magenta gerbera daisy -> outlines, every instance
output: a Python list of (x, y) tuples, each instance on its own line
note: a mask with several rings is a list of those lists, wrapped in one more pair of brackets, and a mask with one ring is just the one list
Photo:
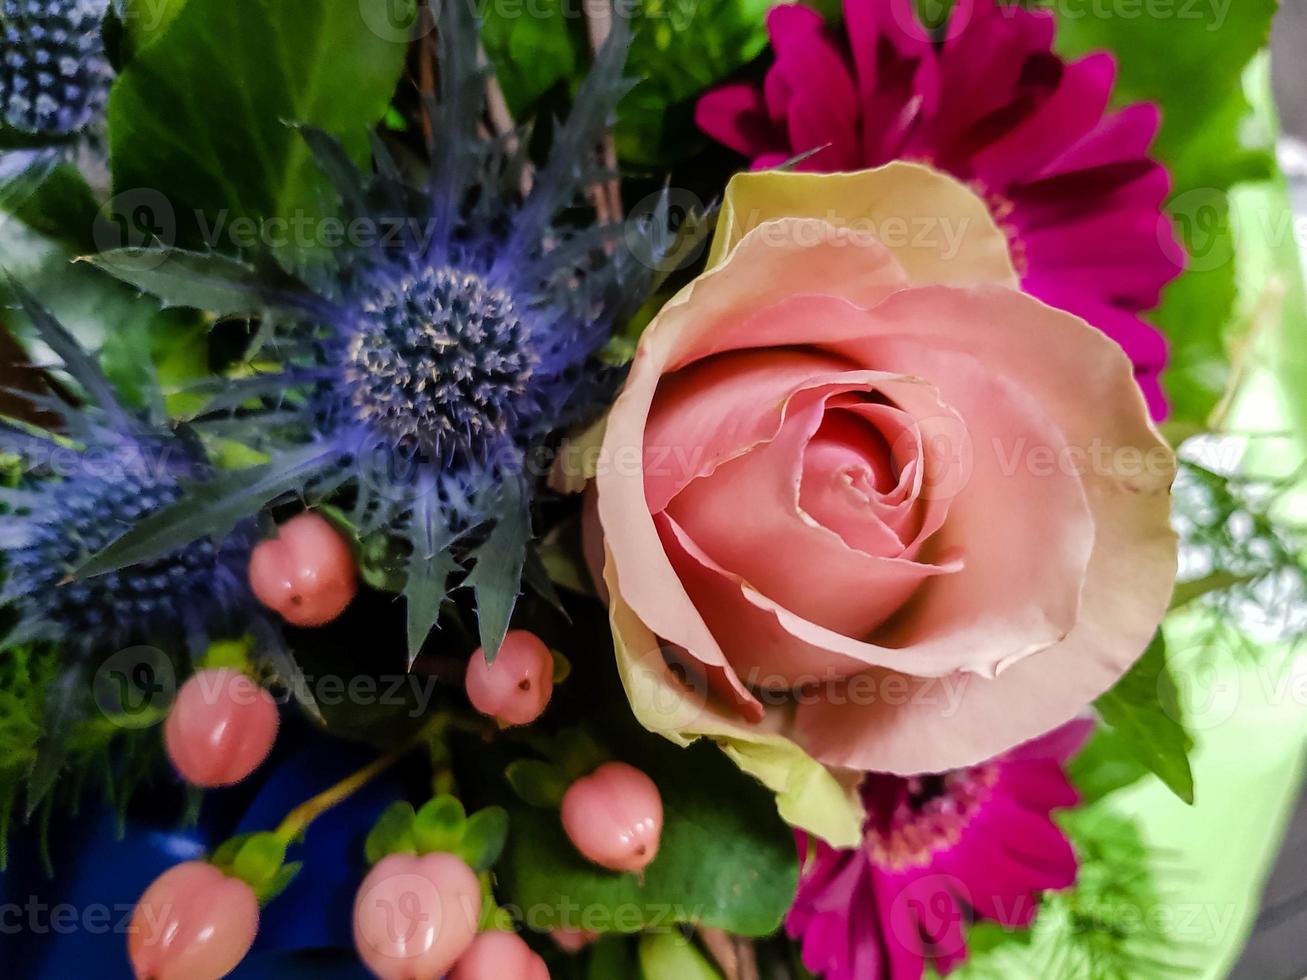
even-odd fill
[(1162, 207), (1170, 186), (1167, 171), (1147, 154), (1161, 122), (1157, 106), (1141, 103), (1108, 112), (1116, 71), (1115, 59), (1104, 52), (1068, 64), (1052, 52), (1055, 24), (1052, 14), (996, 4), (994, 0), (959, 0), (945, 29), (932, 35), (917, 20), (910, 0), (845, 0), (843, 29), (832, 28), (812, 9), (792, 4), (773, 8), (768, 20), (774, 58), (762, 85), (735, 82), (705, 95), (698, 104), (697, 121), (706, 133), (765, 168), (811, 152), (797, 167), (815, 171), (855, 170), (904, 159), (928, 163), (969, 183), (983, 197), (1010, 240), (1013, 258), (1027, 292), (1086, 319), (1120, 343), (1135, 364), (1139, 383), (1156, 419), (1167, 414), (1159, 377), (1168, 357), (1165, 339), (1139, 315), (1158, 304), (1162, 288), (1182, 271), (1185, 258)]
[(868, 814), (861, 848), (839, 851), (815, 839), (799, 836), (803, 870), (797, 895), (786, 924), (790, 936), (800, 942), (805, 966), (827, 980), (920, 980), (927, 964), (944, 974), (966, 959), (965, 926), (978, 917), (1015, 929), (1028, 927), (1035, 917), (1041, 892), (1066, 888), (1075, 882), (1077, 863), (1072, 845), (1051, 818), (1052, 811), (1076, 805), (1078, 798), (1062, 767), (1089, 735), (1093, 722), (1076, 721), (991, 762), (942, 774), (907, 777), (867, 774), (860, 789)]

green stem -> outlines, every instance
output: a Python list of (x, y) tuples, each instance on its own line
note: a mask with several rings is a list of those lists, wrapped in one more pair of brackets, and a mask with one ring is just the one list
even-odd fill
[(399, 761), (412, 750), (428, 743), (431, 738), (443, 734), (455, 721), (451, 715), (439, 714), (423, 726), (411, 737), (344, 779), (294, 808), (282, 821), (275, 831), (276, 836), (288, 844), (302, 836), (311, 822), (323, 813), (347, 799), (373, 779)]

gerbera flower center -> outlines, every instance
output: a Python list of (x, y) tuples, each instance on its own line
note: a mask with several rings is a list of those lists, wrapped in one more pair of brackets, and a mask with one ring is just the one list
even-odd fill
[(896, 871), (929, 865), (937, 852), (955, 845), (979, 808), (989, 799), (998, 776), (998, 768), (991, 764), (935, 775), (902, 777), (885, 774), (869, 774), (863, 782), (862, 793), (868, 816), (865, 832), (865, 846), (872, 860), (885, 870)]
[(70, 136), (86, 128), (105, 106), (113, 73), (106, 56), (100, 32), (108, 0), (4, 0), (0, 5), (0, 19), (3, 23), (3, 54), (0, 58), (0, 103), (5, 124), (21, 132), (59, 137)]
[(510, 430), (538, 360), (529, 342), (529, 330), (509, 293), (468, 272), (442, 266), (399, 279), (363, 305), (361, 320), (346, 349), (345, 374), (349, 403), (356, 418), (397, 445), (411, 446), (440, 461), (455, 457), (482, 458), (499, 437)]
[(44, 488), (41, 513), (29, 515), (36, 531), (28, 547), (9, 553), (12, 569), (10, 585), (42, 608), (45, 618), (56, 623), (70, 636), (110, 633), (120, 638), (149, 630), (153, 625), (181, 622), (189, 595), (212, 594), (218, 555), (209, 539), (200, 539), (167, 556), (127, 569), (67, 584), (65, 578), (82, 563), (147, 514), (172, 504), (181, 496), (181, 488), (171, 476), (116, 471), (112, 479), (89, 475), (76, 476)]

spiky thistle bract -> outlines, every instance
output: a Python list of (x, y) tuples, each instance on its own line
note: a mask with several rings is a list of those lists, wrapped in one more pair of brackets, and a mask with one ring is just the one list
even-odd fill
[(201, 538), (150, 559), (92, 578), (73, 582), (70, 577), (80, 564), (143, 516), (180, 500), (184, 482), (202, 476), (210, 467), (198, 438), (170, 428), (156, 411), (137, 412), (124, 406), (97, 364), (51, 314), (16, 282), (9, 283), (39, 335), (86, 398), (81, 405), (53, 394), (24, 394), (38, 409), (60, 420), (59, 434), (0, 417), (0, 458), (6, 458), (16, 478), (0, 489), (0, 545), (5, 555), (0, 575), (0, 605), (8, 608), (13, 625), (0, 639), (4, 652), (33, 644), (57, 649), (62, 667), (46, 694), (44, 743), (32, 776), (29, 799), (40, 800), (59, 771), (63, 741), (89, 709), (94, 673), (115, 652), (139, 646), (157, 649), (172, 662), (182, 650), (200, 657), (215, 637), (256, 634), (274, 659), (283, 653), (279, 636), (249, 592), (245, 575), (253, 524), (219, 542)]
[(600, 414), (617, 378), (597, 357), (616, 325), (631, 317), (649, 294), (665, 256), (681, 244), (666, 231), (666, 208), (624, 227), (584, 221), (586, 188), (614, 176), (600, 171), (596, 149), (629, 82), (622, 78), (629, 28), (619, 19), (538, 170), (528, 161), (524, 130), (493, 139), (480, 132), (487, 72), (479, 66), (477, 24), (461, 3), (443, 5), (439, 26), (439, 96), (430, 101), (429, 172), (417, 186), (403, 178), (384, 142), (374, 138), (372, 172), (360, 175), (335, 139), (310, 129), (302, 132), (339, 196), (346, 226), (376, 230), (375, 241), (333, 249), (330, 275), (259, 275), (254, 268), (219, 256), (173, 251), (165, 258), (131, 249), (98, 257), (100, 267), (173, 303), (226, 300), (229, 312), (279, 311), (260, 333), (261, 355), (275, 357), (280, 370), (222, 384), (206, 417), (271, 456), (267, 465), (223, 474), (167, 510), (142, 522), (90, 561), (81, 574), (102, 573), (224, 528), (289, 493), (348, 502), (359, 535), (385, 534), (404, 556), (410, 656), (416, 657), (451, 587), (474, 591), (483, 646), (494, 655), (508, 627), (529, 553), (531, 500), (541, 474), (540, 453), (564, 428)]

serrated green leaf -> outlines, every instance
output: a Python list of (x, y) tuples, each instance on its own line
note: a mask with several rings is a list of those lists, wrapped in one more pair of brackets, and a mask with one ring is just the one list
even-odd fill
[(500, 807), (492, 806), (483, 809), (474, 814), (467, 820), (462, 840), (456, 851), (459, 857), (475, 871), (479, 873), (490, 870), (502, 855), (508, 837), (510, 820), (507, 811)]
[(495, 524), (486, 540), (475, 552), (475, 565), (463, 584), (475, 593), (481, 643), (487, 663), (493, 663), (507, 632), (520, 590), (530, 535), (530, 521), (526, 493), (514, 480), (501, 487), (501, 495), (494, 513)]
[[(168, 244), (207, 245), (232, 254), (251, 244), (268, 245), (294, 259), (313, 252), (331, 194), (306, 145), (290, 124), (310, 124), (340, 137), (357, 161), (367, 158), (367, 130), (384, 116), (403, 66), (408, 36), (389, 36), (368, 19), (386, 6), (325, 0), (186, 0), (162, 33), (138, 50), (113, 87), (108, 112), (112, 171), (117, 192), (150, 187), (168, 202), (175, 231)], [(262, 224), (272, 218), (291, 223), (283, 227)]]
[(247, 469), (221, 472), (206, 482), (191, 485), (177, 503), (150, 515), (84, 563), (75, 573), (76, 578), (85, 579), (167, 554), (199, 538), (208, 537), (221, 540), (240, 522), (257, 514), (262, 507), (285, 493), (302, 490), (311, 479), (330, 466), (338, 453), (316, 443), (283, 454), (269, 463)]
[(462, 802), (450, 795), (441, 795), (428, 802), (417, 812), (413, 828), (413, 832), (419, 853), (444, 852), (455, 853), (463, 839), (468, 823)]
[(526, 759), (513, 762), (505, 769), (505, 777), (516, 794), (526, 803), (534, 807), (558, 809), (569, 785), (566, 774), (559, 767), (539, 760)]
[(285, 274), (270, 280), (269, 273), (250, 264), (218, 253), (204, 253), (164, 247), (127, 247), (87, 256), (86, 260), (113, 277), (157, 298), (167, 307), (190, 307), (220, 316), (251, 316), (259, 313), (272, 302), (293, 302), (294, 296), (307, 294), (307, 288)]
[(418, 850), (414, 833), (416, 814), (411, 804), (405, 801), (396, 801), (384, 811), (368, 835), (365, 842), (365, 855), (369, 864), (375, 864), (388, 855), (397, 853), (416, 854)]
[(1104, 722), (1121, 735), (1120, 745), (1134, 753), (1135, 757), (1162, 780), (1180, 799), (1189, 804), (1194, 803), (1194, 783), (1188, 755), (1193, 746), (1193, 740), (1183, 725), (1182, 712), (1174, 679), (1169, 671), (1164, 636), (1159, 632), (1140, 659), (1116, 685), (1096, 701), (1095, 705)]

